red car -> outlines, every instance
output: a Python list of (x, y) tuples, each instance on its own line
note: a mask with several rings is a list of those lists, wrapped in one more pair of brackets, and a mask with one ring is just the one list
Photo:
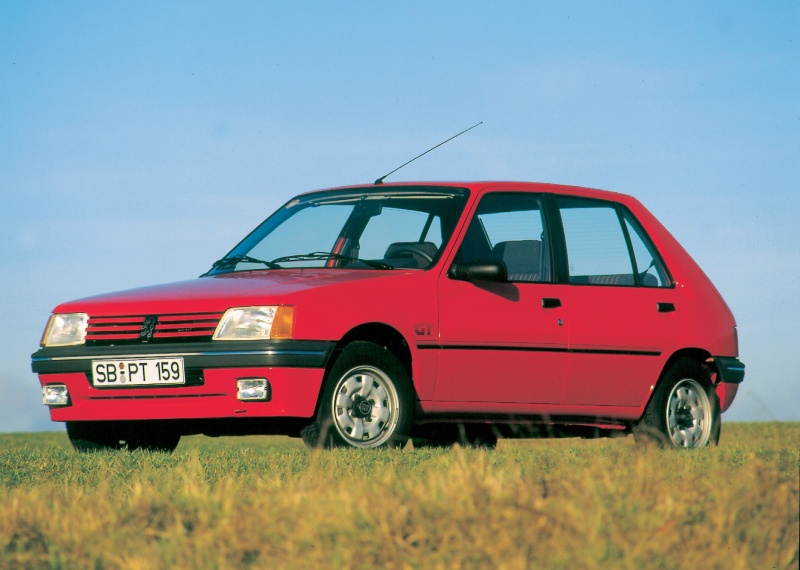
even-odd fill
[(494, 445), (499, 437), (626, 434), (677, 447), (694, 448), (718, 443), (722, 413), (730, 406), (745, 372), (739, 360), (735, 320), (718, 291), (668, 231), (635, 198), (605, 191), (535, 183), (477, 182), (473, 183), (401, 183), (339, 188), (304, 194), (287, 202), (198, 279), (93, 297), (57, 306), (32, 361), (53, 420), (64, 422), (75, 449), (115, 448), (173, 450), (183, 434), (285, 434), (303, 437), (309, 446), (397, 447), (412, 437), (415, 445)]

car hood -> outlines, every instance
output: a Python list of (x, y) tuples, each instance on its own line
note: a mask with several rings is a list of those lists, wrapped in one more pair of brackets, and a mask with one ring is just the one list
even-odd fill
[(196, 312), (222, 312), (233, 306), (290, 303), (299, 295), (308, 294), (314, 290), (353, 282), (380, 279), (395, 279), (407, 274), (416, 272), (404, 270), (384, 271), (376, 270), (316, 269), (297, 270), (265, 270), (224, 274), (168, 284), (153, 286), (94, 296), (62, 304), (55, 309), (56, 313), (85, 312), (95, 316), (112, 315), (158, 314)]

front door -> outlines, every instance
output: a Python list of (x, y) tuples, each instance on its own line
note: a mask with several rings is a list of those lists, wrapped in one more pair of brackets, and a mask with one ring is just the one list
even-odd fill
[(439, 363), (434, 398), (437, 402), (473, 402), (523, 404), (559, 403), (564, 386), (568, 354), (561, 296), (568, 286), (551, 283), (551, 255), (542, 215), (540, 196), (532, 193), (492, 192), (482, 198), (459, 248), (455, 262), (461, 264), (479, 261), (502, 261), (508, 273), (508, 283), (456, 280), (443, 273), (439, 285), (440, 328)]

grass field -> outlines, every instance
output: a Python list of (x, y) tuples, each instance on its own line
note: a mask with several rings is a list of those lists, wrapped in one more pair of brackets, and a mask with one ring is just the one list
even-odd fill
[(675, 568), (798, 568), (800, 457), (800, 423), (725, 424), (720, 447), (693, 452), (637, 449), (632, 439), (502, 441), (495, 451), (460, 449), (309, 452), (295, 439), (265, 437), (225, 438), (186, 437), (173, 455), (132, 452), (73, 453), (64, 433), (0, 434), (0, 568), (509, 568)]

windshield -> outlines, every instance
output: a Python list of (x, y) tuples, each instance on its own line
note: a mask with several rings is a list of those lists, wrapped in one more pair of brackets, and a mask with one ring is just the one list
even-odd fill
[(307, 268), (392, 269), (399, 268), (426, 269), (434, 264), (451, 235), (464, 207), (468, 193), (465, 189), (419, 187), (407, 188), (392, 187), (364, 190), (356, 189), (321, 192), (300, 197), (289, 202), (258, 227), (225, 257), (215, 262), (208, 275), (260, 269)]

